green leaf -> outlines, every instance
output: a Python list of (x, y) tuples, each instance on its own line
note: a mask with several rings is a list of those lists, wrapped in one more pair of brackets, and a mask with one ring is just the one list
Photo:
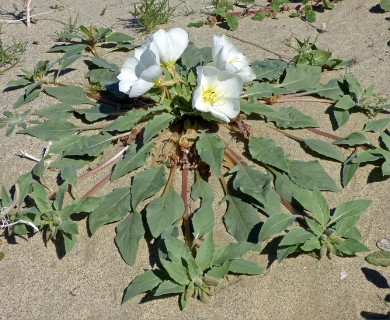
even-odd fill
[(365, 252), (369, 251), (369, 248), (368, 248), (362, 243), (356, 240), (352, 239), (347, 239), (347, 240), (337, 243), (336, 242), (333, 246), (337, 255), (354, 255), (359, 252)]
[(62, 210), (62, 208), (65, 196), (65, 193), (68, 191), (69, 185), (67, 182), (64, 182), (60, 187), (56, 193), (56, 196), (54, 201), (53, 202), (54, 209), (60, 211)]
[(357, 155), (355, 152), (353, 152), (350, 157), (346, 159), (343, 163), (342, 170), (342, 185), (344, 189), (349, 183), (357, 170), (359, 166), (359, 164), (353, 162)]
[(299, 244), (297, 244), (295, 245), (282, 247), (277, 249), (277, 259), (280, 264), (288, 255), (289, 255), (297, 250), (299, 246)]
[(336, 224), (334, 228), (335, 230), (335, 235), (345, 238), (351, 238), (356, 240), (360, 240), (361, 239), (361, 235), (357, 228), (355, 226), (358, 221), (360, 217), (358, 216), (352, 216), (339, 220)]
[(317, 237), (321, 236), (324, 232), (325, 231), (325, 227), (320, 224), (314, 220), (311, 219), (307, 217), (305, 217), (305, 220), (307, 224), (311, 230)]
[(71, 106), (71, 105), (63, 103), (57, 103), (59, 104), (50, 105), (41, 110), (37, 110), (33, 111), (33, 114), (38, 116), (45, 117), (49, 119), (54, 118), (59, 119), (60, 117), (63, 121), (66, 117), (66, 119), (70, 117), (72, 112), (76, 110)]
[(158, 270), (148, 270), (143, 273), (135, 278), (126, 289), (125, 294), (123, 298), (122, 303), (124, 303), (141, 293), (149, 291), (155, 288), (164, 281), (163, 279), (162, 272)]
[(219, 247), (215, 249), (214, 254), (212, 265), (217, 265), (219, 266), (230, 260), (235, 259), (241, 258), (242, 256), (243, 255), (254, 247), (254, 243), (244, 242), (239, 242), (235, 243), (230, 243)]
[(295, 218), (293, 215), (284, 213), (280, 213), (282, 214), (277, 214), (267, 218), (261, 228), (259, 236), (259, 242), (261, 242), (283, 231), (290, 226), (293, 222)]
[(162, 265), (172, 279), (177, 283), (181, 285), (187, 285), (190, 281), (188, 273), (186, 268), (181, 265), (178, 264), (167, 260), (162, 259), (161, 262)]
[(52, 211), (51, 201), (49, 199), (48, 193), (44, 187), (40, 184), (36, 183), (33, 183), (33, 190), (30, 196), (33, 200), (40, 212), (43, 213), (47, 212)]
[(382, 251), (377, 251), (369, 254), (369, 255), (366, 256), (366, 261), (376, 266), (389, 267), (390, 265), (390, 252), (385, 251), (381, 250)]
[(74, 144), (77, 143), (77, 142), (80, 137), (76, 135), (69, 135), (71, 136), (67, 136), (64, 138), (54, 142), (51, 146), (50, 149), (50, 153), (61, 154), (65, 149)]
[(98, 69), (93, 69), (86, 73), (86, 76), (92, 84), (99, 84), (106, 87), (110, 85), (117, 84), (119, 80), (117, 78), (118, 72), (114, 72), (106, 69), (102, 69), (100, 68)]
[(168, 256), (171, 261), (178, 264), (181, 264), (183, 259), (187, 261), (191, 260), (195, 261), (188, 246), (182, 241), (174, 236), (170, 235), (165, 235), (164, 233), (163, 237)]
[(168, 128), (169, 125), (175, 118), (176, 117), (168, 113), (163, 113), (159, 115), (157, 115), (151, 120), (147, 123), (143, 136), (143, 141), (145, 144), (150, 140), (157, 134), (164, 129)]
[(58, 87), (45, 87), (45, 92), (49, 95), (54, 97), (64, 103), (66, 103), (72, 105), (76, 105), (88, 103), (92, 103), (91, 102), (88, 98), (85, 92), (81, 87), (75, 86), (62, 86)]
[(385, 132), (381, 132), (380, 135), (381, 139), (383, 143), (386, 147), (389, 152), (390, 150), (390, 134), (388, 134)]
[(311, 199), (312, 194), (310, 190), (301, 187), (292, 181), (287, 175), (283, 174), (276, 174), (274, 182), (275, 189), (280, 196), (289, 202), (293, 202), (298, 201), (303, 207), (307, 207), (309, 202), (308, 199)]
[(132, 195), (131, 200), (132, 208), (135, 210), (139, 203), (148, 198), (156, 194), (166, 183), (165, 170), (164, 166), (159, 165), (154, 167), (147, 169), (136, 174), (133, 178), (131, 194)]
[(255, 227), (261, 223), (257, 210), (251, 205), (244, 202), (238, 198), (228, 195), (224, 198), (227, 200), (228, 204), (227, 210), (224, 216), (224, 222), (226, 226), (227, 230), (233, 237), (239, 241), (247, 241), (252, 240), (249, 238), (257, 237), (257, 235), (253, 235), (254, 230), (255, 232)]
[(134, 40), (134, 38), (126, 34), (119, 32), (110, 32), (105, 38), (106, 41), (109, 42), (116, 42), (121, 43), (126, 42), (130, 42)]
[(20, 78), (16, 80), (12, 80), (7, 83), (7, 88), (10, 89), (12, 88), (12, 90), (17, 89), (19, 87), (24, 87), (32, 83), (31, 82), (31, 81), (25, 78)]
[(72, 166), (67, 166), (69, 167), (65, 167), (61, 172), (61, 178), (65, 181), (70, 185), (74, 187), (76, 186), (77, 182), (77, 173), (76, 169)]
[(326, 200), (321, 193), (317, 188), (314, 188), (313, 192), (312, 205), (312, 214), (313, 212), (315, 218), (322, 226), (326, 226), (326, 225), (330, 218), (330, 209), (328, 204)]
[(18, 185), (19, 189), (19, 199), (17, 203), (19, 207), (22, 204), (25, 198), (29, 193), (30, 188), (32, 181), (32, 176), (31, 172), (29, 172), (27, 173), (22, 175), (17, 179), (16, 184)]
[(376, 149), (372, 150), (368, 150), (358, 153), (354, 159), (353, 158), (352, 162), (358, 164), (362, 163), (371, 162), (375, 161), (381, 158), (382, 158), (382, 154), (378, 152), (375, 152), (378, 150)]
[(289, 172), (289, 176), (293, 182), (304, 188), (312, 190), (316, 187), (320, 190), (327, 190), (337, 192), (338, 188), (336, 184), (332, 178), (328, 174), (317, 160), (308, 162), (296, 160), (288, 160)]
[(65, 219), (67, 220), (63, 220), (60, 225), (60, 229), (66, 233), (71, 234), (78, 234), (78, 227), (77, 223), (69, 219)]
[(223, 279), (229, 271), (232, 261), (226, 261), (220, 266), (215, 266), (209, 270), (206, 274), (207, 277), (209, 277), (217, 279)]
[(345, 202), (339, 205), (336, 209), (331, 218), (331, 219), (327, 225), (329, 226), (333, 224), (342, 219), (352, 216), (358, 216), (363, 212), (372, 204), (372, 200), (361, 199), (357, 199), (359, 200), (353, 200)]
[(359, 101), (362, 96), (363, 92), (363, 88), (362, 87), (358, 81), (352, 74), (348, 73), (349, 74), (346, 74), (344, 78), (348, 85), (348, 88), (349, 92), (354, 99), (355, 101)]
[(306, 240), (304, 244), (300, 247), (303, 251), (309, 252), (315, 250), (317, 250), (321, 248), (321, 244), (319, 240), (313, 235), (313, 237), (309, 239)]
[(280, 202), (280, 198), (270, 185), (272, 178), (269, 174), (265, 174), (260, 172), (261, 171), (256, 170), (254, 166), (238, 166), (237, 173), (233, 181), (233, 187), (238, 190), (252, 197), (258, 201), (261, 205), (263, 210), (269, 215), (279, 214), (281, 211)]
[(385, 12), (389, 12), (390, 10), (390, 0), (381, 0), (380, 2), (380, 6)]
[(279, 243), (279, 247), (295, 245), (296, 244), (304, 243), (307, 239), (313, 238), (313, 234), (300, 227), (296, 227), (292, 229), (283, 237), (283, 238), (281, 242)]
[(337, 108), (333, 109), (333, 114), (335, 118), (337, 125), (337, 129), (343, 126), (349, 119), (350, 115), (348, 111), (340, 109), (335, 109)]
[(213, 232), (210, 232), (206, 237), (196, 254), (196, 256), (195, 260), (201, 271), (203, 271), (209, 267), (211, 266), (214, 255), (214, 241)]
[(145, 164), (146, 160), (154, 145), (153, 141), (149, 141), (149, 142), (139, 148), (139, 146), (135, 145), (131, 145), (126, 152), (125, 157), (117, 162), (115, 166), (111, 178), (111, 182), (138, 168)]
[(333, 106), (338, 109), (343, 110), (345, 111), (350, 109), (356, 105), (356, 102), (352, 100), (351, 96), (347, 95), (345, 95)]
[(129, 111), (124, 115), (119, 117), (107, 125), (103, 130), (106, 131), (119, 131), (117, 132), (129, 131), (134, 128), (134, 127), (147, 113), (143, 111), (136, 109), (134, 109)]
[[(256, 75), (256, 79), (259, 80), (265, 79), (268, 80), (272, 80), (281, 76), (281, 75), (284, 71), (288, 65), (285, 61), (281, 60), (269, 59), (265, 59), (262, 61), (256, 61), (252, 63), (252, 68)], [(252, 19), (253, 19), (259, 14), (256, 14)]]
[(220, 176), (220, 168), (222, 164), (224, 153), (224, 144), (223, 140), (214, 134), (209, 134), (202, 132), (196, 144), (197, 150), (202, 160), (208, 164), (213, 172), (216, 174), (217, 178), (221, 177)]
[(6, 207), (10, 205), (12, 201), (8, 192), (5, 188), (3, 184), (1, 187), (1, 197), (0, 202), (2, 207)]
[(241, 274), (256, 275), (262, 274), (266, 272), (265, 268), (264, 268), (260, 266), (256, 263), (242, 259), (236, 259), (232, 261), (229, 269), (229, 273), (230, 272)]
[(58, 119), (51, 119), (41, 124), (36, 126), (30, 127), (26, 129), (18, 131), (17, 133), (22, 134), (28, 134), (38, 138), (45, 141), (56, 141), (61, 139), (68, 135), (73, 134), (80, 129), (72, 124), (72, 123)]
[(230, 29), (234, 31), (238, 29), (238, 16), (229, 14), (226, 14), (225, 18)]
[(66, 254), (68, 254), (72, 249), (76, 243), (78, 238), (77, 234), (68, 234), (70, 233), (63, 232), (64, 245)]
[(249, 115), (253, 113), (264, 114), (272, 112), (274, 112), (274, 110), (266, 105), (258, 102), (257, 101), (251, 102), (249, 102), (243, 99), (241, 99), (240, 102), (240, 108), (241, 112), (245, 113), (245, 114)]
[(195, 201), (200, 198), (202, 199), (202, 205), (212, 205), (214, 197), (214, 191), (210, 184), (204, 180), (203, 180), (199, 174), (196, 175), (196, 180), (192, 187), (191, 192), (191, 198)]
[(296, 66), (292, 65), (286, 69), (286, 75), (282, 83), (275, 87), (283, 87), (287, 89), (296, 91), (299, 90), (305, 90), (315, 88), (319, 83), (321, 75), (321, 66), (313, 66), (300, 64)]
[(74, 143), (66, 148), (63, 153), (63, 156), (81, 156), (88, 155), (92, 157), (96, 157), (104, 151), (110, 144), (112, 140), (112, 136), (106, 133), (102, 134), (97, 134), (89, 136), (84, 136), (78, 137), (78, 140)]
[[(54, 52), (66, 52), (70, 51), (72, 53), (71, 55), (75, 54), (76, 53), (80, 53), (84, 50), (87, 45), (85, 44), (66, 44), (62, 45), (56, 45), (49, 49), (47, 52), (51, 53)], [(74, 38), (76, 37), (75, 35)]]
[(83, 109), (74, 109), (74, 111), (78, 114), (83, 115), (88, 122), (94, 122), (101, 119), (106, 118), (112, 115), (117, 111), (113, 106), (105, 104), (99, 104), (92, 107), (93, 108)]
[(390, 122), (390, 118), (382, 118), (384, 119), (371, 120), (366, 123), (364, 127), (364, 131), (370, 131), (374, 132), (383, 131), (387, 128)]
[(143, 236), (145, 232), (142, 220), (141, 214), (137, 212), (133, 212), (116, 227), (116, 231), (115, 242), (123, 259), (128, 265), (133, 266), (137, 255), (140, 240)]
[(346, 145), (353, 146), (360, 145), (369, 144), (369, 142), (362, 132), (354, 132), (345, 137), (334, 141), (333, 144), (338, 145)]
[(275, 94), (279, 93), (279, 90), (282, 94), (285, 90), (272, 87), (269, 83), (265, 82), (261, 82), (261, 83), (256, 82), (246, 90), (244, 94), (239, 97), (244, 98), (249, 98), (247, 97), (257, 98), (264, 98), (271, 97), (273, 93)]
[(264, 13), (260, 12), (256, 13), (254, 16), (253, 15), (251, 19), (255, 21), (261, 21), (265, 19), (266, 17), (266, 15)]
[(181, 285), (169, 280), (167, 280), (165, 281), (159, 285), (153, 296), (159, 296), (168, 294), (172, 294), (181, 293), (185, 291), (185, 286)]
[(130, 188), (125, 187), (121, 188), (115, 189), (110, 193), (104, 197), (104, 199), (100, 206), (91, 212), (88, 219), (88, 224), (91, 234), (93, 234), (102, 226), (108, 223), (118, 221), (124, 218), (130, 210)]
[(326, 142), (320, 140), (312, 139), (304, 139), (303, 142), (305, 145), (313, 151), (328, 158), (341, 162), (344, 162), (344, 158), (342, 154), (334, 147), (330, 144)]
[(156, 238), (166, 229), (175, 223), (179, 219), (183, 216), (184, 212), (184, 205), (183, 201), (181, 197), (178, 193), (174, 191), (173, 187), (169, 187), (160, 197), (151, 201), (146, 208), (146, 216), (149, 228), (154, 238)]
[[(38, 97), (41, 92), (42, 91), (40, 87), (37, 88), (37, 84), (41, 85), (42, 84), (41, 82), (37, 82), (32, 84), (26, 88), (26, 92), (20, 96), (19, 97), (13, 106), (14, 109), (16, 109), (22, 106), (23, 105), (28, 103), (32, 101), (36, 98)], [(30, 89), (34, 88), (34, 90), (32, 90)]]
[(311, 117), (304, 114), (296, 108), (292, 107), (284, 108), (286, 107), (281, 107), (276, 110), (272, 112), (268, 113), (264, 113), (264, 114), (268, 121), (275, 122), (276, 126), (283, 129), (288, 128), (292, 128), (296, 129), (297, 128), (318, 127), (316, 120)]
[(336, 79), (332, 79), (326, 84), (321, 84), (321, 83), (314, 89), (308, 91), (307, 94), (310, 95), (317, 95), (324, 98), (335, 100), (339, 100), (344, 94), (344, 93), (341, 88), (341, 85), (340, 80)]
[(273, 166), (282, 170), (288, 172), (289, 168), (285, 158), (284, 152), (282, 148), (277, 146), (272, 139), (260, 138), (251, 137), (249, 140), (249, 150), (252, 157), (257, 160), (266, 164)]
[(206, 24), (202, 21), (198, 21), (196, 22), (192, 22), (187, 25), (189, 27), (194, 27), (199, 28), (205, 25)]
[(39, 178), (40, 179), (42, 178), (45, 171), (45, 164), (44, 159), (42, 159), (36, 163), (32, 170), (33, 175)]
[(207, 204), (202, 204), (202, 205), (194, 214), (191, 219), (194, 231), (193, 232), (194, 238), (197, 239), (201, 237), (212, 230), (215, 224), (215, 219), (213, 209), (211, 205), (206, 203)]
[(70, 215), (74, 213), (78, 213), (82, 212), (89, 213), (96, 209), (101, 203), (104, 199), (104, 197), (100, 198), (94, 197), (90, 197), (88, 198), (80, 198), (75, 200), (69, 205), (62, 209), (60, 213), (63, 220), (67, 219)]

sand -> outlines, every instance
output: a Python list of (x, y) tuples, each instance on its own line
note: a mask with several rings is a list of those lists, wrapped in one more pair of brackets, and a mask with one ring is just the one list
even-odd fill
[[(140, 250), (134, 267), (129, 267), (122, 261), (114, 243), (115, 224), (106, 225), (89, 238), (84, 220), (79, 222), (80, 235), (78, 243), (70, 254), (61, 259), (57, 255), (55, 245), (49, 242), (46, 248), (40, 235), (29, 238), (17, 238), (15, 243), (3, 243), (0, 248), (7, 255), (0, 263), (0, 319), (346, 319), (389, 319), (390, 269), (371, 265), (364, 260), (365, 254), (360, 254), (356, 257), (318, 260), (304, 255), (288, 259), (281, 264), (273, 263), (268, 273), (260, 277), (234, 277), (225, 282), (207, 304), (193, 300), (185, 311), (179, 311), (177, 296), (145, 301), (139, 296), (121, 306), (122, 292), (134, 277), (150, 267), (149, 253), (145, 241), (141, 241)], [(353, 59), (357, 62), (349, 69), (364, 86), (374, 83), (378, 92), (389, 94), (390, 76), (389, 13), (381, 13), (377, 6), (378, 0), (344, 0), (336, 5), (334, 10), (318, 14), (316, 25), (326, 24), (326, 32), (319, 36), (318, 45), (333, 52), (335, 57)], [(75, 12), (66, 10), (37, 17), (40, 21), (28, 28), (22, 24), (4, 24), (2, 37), (3, 41), (23, 40), (28, 42), (27, 49), (19, 66), (0, 76), (0, 112), (10, 110), (22, 91), (4, 91), (7, 82), (16, 78), (20, 68), (31, 69), (38, 60), (54, 59), (53, 55), (45, 52), (54, 44), (53, 32), (61, 30), (61, 22), (67, 22), (69, 17), (75, 17)], [(348, 187), (339, 193), (326, 193), (327, 198), (332, 207), (351, 199), (368, 198), (373, 200), (373, 205), (363, 214), (359, 224), (366, 245), (372, 250), (376, 250), (376, 242), (390, 233), (389, 196), (389, 182), (371, 178), (372, 165), (360, 168)], [(232, 34), (247, 41), (256, 42), (277, 52), (292, 56), (292, 50), (285, 46), (285, 42), (294, 37), (316, 36), (317, 32), (305, 22), (282, 15), (276, 20), (253, 21), (249, 18), (240, 19), (239, 29)], [(37, 139), (22, 135), (6, 136), (2, 129), (0, 144), (0, 183), (10, 189), (19, 175), (31, 170), (33, 163), (17, 156), (20, 148), (38, 156), (45, 144)], [(68, 1), (67, 5), (135, 37), (137, 43), (142, 43), (144, 36), (130, 27), (131, 11), (134, 2), (116, 0), (100, 1)], [(220, 27), (187, 28), (188, 22), (206, 18), (200, 14), (188, 17), (178, 16), (163, 28), (180, 27), (187, 29), (193, 42), (200, 46), (211, 46), (211, 35), (228, 33)], [(271, 136), (295, 159), (311, 159), (298, 146), (283, 136), (278, 136), (261, 126), (254, 126), (254, 135)], [(330, 131), (331, 127), (325, 105), (306, 103), (296, 105), (304, 112), (316, 118), (322, 128)], [(275, 56), (254, 46), (233, 40), (252, 60)], [(361, 130), (368, 118), (356, 113), (350, 122), (336, 134), (343, 136), (354, 130)], [(33, 0), (36, 13), (48, 11), (57, 2), (50, 0)], [(340, 166), (333, 162), (320, 160), (330, 175), (339, 181)], [(40, 98), (29, 105), (35, 110), (43, 108), (54, 99)], [(63, 79), (69, 83), (82, 84), (86, 81), (70, 72)], [(251, 254), (250, 258), (266, 266), (271, 256)], [(218, 244), (228, 239), (221, 226), (215, 231)], [(187, 1), (196, 11), (210, 3), (204, 0), (193, 3)], [(81, 14), (77, 21), (84, 24), (99, 23)], [(238, 152), (243, 146), (226, 135), (226, 139)], [(2, 1), (2, 12), (12, 11), (11, 2)], [(124, 55), (113, 55), (111, 60), (121, 65)], [(328, 77), (345, 74), (343, 70), (329, 73)], [(215, 183), (217, 198), (222, 196), (219, 186)], [(184, 6), (178, 6), (176, 13), (180, 14)], [(216, 214), (220, 218), (224, 212), (219, 210)], [(99, 15), (108, 4), (104, 16)]]

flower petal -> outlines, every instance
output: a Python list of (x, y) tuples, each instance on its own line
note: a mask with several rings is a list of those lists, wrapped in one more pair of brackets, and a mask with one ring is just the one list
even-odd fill
[(161, 29), (154, 33), (152, 37), (153, 41), (156, 45), (160, 55), (160, 59), (164, 66), (169, 66), (173, 65), (182, 54), (186, 48), (189, 41), (188, 37), (188, 33), (184, 30), (180, 28), (174, 28), (167, 32)]
[(218, 106), (214, 109), (218, 109), (221, 110), (224, 114), (225, 115), (230, 118), (235, 118), (240, 112), (240, 105), (239, 98), (223, 98), (220, 102), (222, 106)]
[(130, 89), (129, 93), (128, 93), (130, 98), (138, 97), (150, 90), (154, 85), (154, 83), (146, 81), (142, 79), (138, 79), (133, 85)]
[(150, 82), (154, 83), (157, 81), (161, 74), (161, 68), (159, 64), (157, 65), (153, 65), (143, 71), (142, 72), (139, 77), (144, 80)]
[(213, 41), (212, 54), (214, 63), (218, 69), (227, 71), (238, 74), (244, 82), (248, 82), (255, 79), (255, 74), (251, 69), (247, 57), (243, 55), (241, 50), (235, 47), (226, 36), (223, 35), (222, 37), (218, 37), (214, 36)]
[(209, 112), (211, 108), (210, 104), (206, 103), (202, 100), (201, 95), (202, 88), (200, 86), (194, 91), (192, 103), (193, 108), (198, 110), (202, 112)]

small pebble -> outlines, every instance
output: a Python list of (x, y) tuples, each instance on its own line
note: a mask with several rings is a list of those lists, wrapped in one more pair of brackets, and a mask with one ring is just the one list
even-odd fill
[(340, 274), (340, 280), (344, 280), (347, 276), (347, 273), (345, 271), (341, 271)]
[(380, 249), (384, 251), (390, 252), (390, 235), (389, 235), (377, 242), (377, 247)]

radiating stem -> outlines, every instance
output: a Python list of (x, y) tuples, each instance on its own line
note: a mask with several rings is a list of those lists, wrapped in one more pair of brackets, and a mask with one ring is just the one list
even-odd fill
[(192, 248), (192, 244), (191, 229), (190, 222), (191, 214), (189, 210), (188, 199), (188, 158), (187, 154), (183, 152), (183, 158), (184, 164), (182, 170), (182, 187), (181, 196), (183, 200), (184, 206), (183, 226), (184, 228), (184, 235), (186, 243), (189, 248)]
[(99, 182), (86, 193), (81, 197), (85, 198), (88, 197), (92, 195), (96, 192), (102, 187), (110, 180), (112, 172), (111, 174), (111, 172), (107, 175)]
[(129, 147), (130, 146), (127, 146), (122, 149), (119, 152), (109, 159), (102, 164), (101, 164), (93, 169), (87, 171), (79, 177), (79, 180), (83, 180), (98, 172), (102, 170), (109, 165), (117, 160)]

